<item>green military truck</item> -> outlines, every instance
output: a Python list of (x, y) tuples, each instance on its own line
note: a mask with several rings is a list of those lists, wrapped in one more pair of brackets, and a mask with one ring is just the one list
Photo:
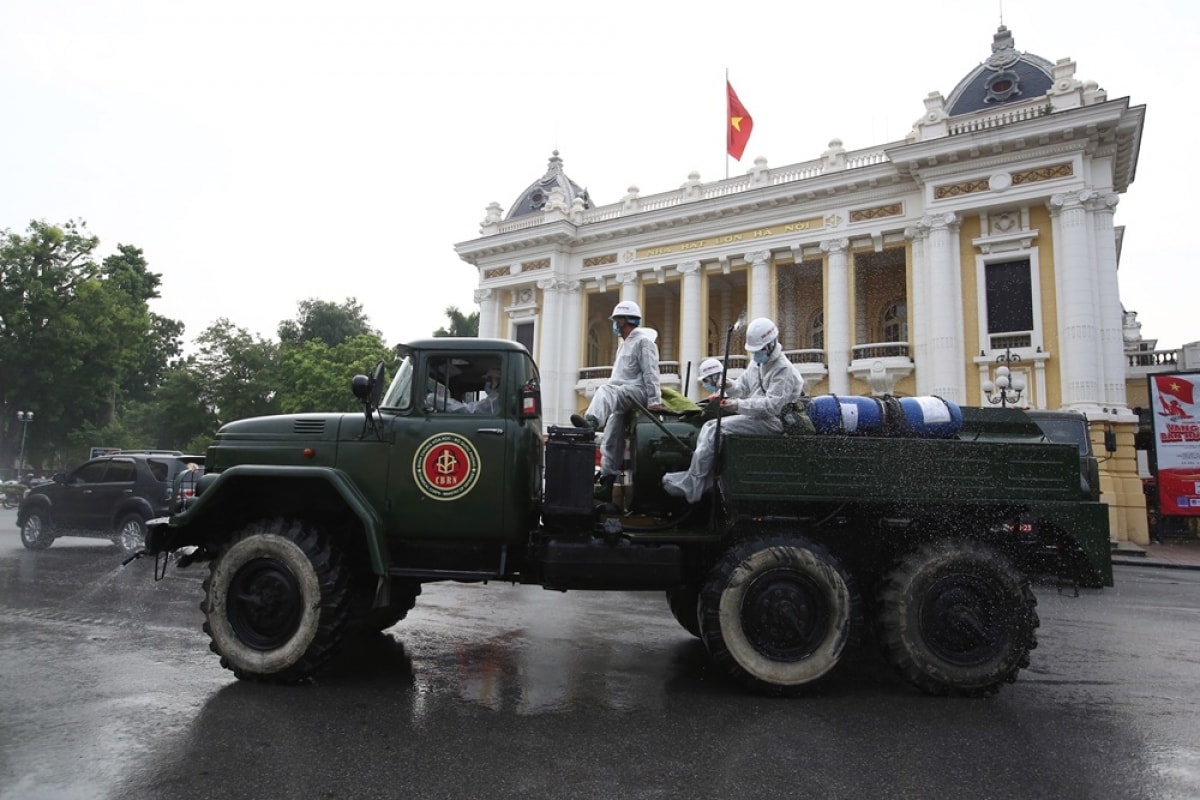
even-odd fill
[(1026, 415), (1013, 409), (977, 409), (955, 434), (921, 439), (897, 424), (876, 435), (841, 434), (727, 438), (717, 461), (715, 488), (693, 507), (663, 492), (663, 472), (687, 468), (704, 414), (636, 415), (628, 427), (629, 455), (616, 503), (593, 500), (595, 442), (590, 429), (542, 427), (539, 370), (523, 345), (501, 340), (440, 338), (409, 343), (385, 392), (385, 365), (351, 382), (363, 412), (274, 416), (236, 421), (223, 426), (207, 453), (205, 474), (187, 508), (148, 526), (147, 553), (155, 555), (158, 578), (173, 559), (176, 567), (207, 561), (202, 607), (213, 652), (241, 679), (289, 683), (305, 680), (327, 666), (346, 636), (382, 631), (403, 619), (427, 582), (506, 582), (560, 590), (657, 591), (683, 628), (700, 639), (719, 670), (755, 692), (794, 695), (835, 668), (851, 640), (877, 641), (885, 658), (911, 683), (928, 694), (985, 695), (1014, 680), (1036, 645), (1037, 614), (1030, 579), (1042, 576), (1093, 587), (1112, 584), (1106, 507), (1081, 486), (1078, 448), (1049, 441)]

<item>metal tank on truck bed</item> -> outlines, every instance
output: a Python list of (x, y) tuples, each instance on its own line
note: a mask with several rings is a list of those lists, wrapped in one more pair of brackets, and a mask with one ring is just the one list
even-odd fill
[[(553, 589), (658, 590), (680, 625), (702, 641), (717, 668), (749, 689), (769, 694), (796, 694), (834, 669), (859, 629), (870, 628), (885, 658), (916, 687), (931, 694), (989, 695), (1027, 666), (1039, 623), (1029, 579), (1043, 575), (1088, 586), (1112, 585), (1106, 509), (1080, 489), (1079, 451), (1050, 441), (1020, 412), (922, 428), (940, 438), (919, 438), (913, 429), (921, 406), (891, 398), (878, 401), (888, 424), (869, 432), (726, 438), (716, 463), (714, 488), (694, 506), (663, 492), (662, 475), (688, 466), (704, 414), (631, 414), (628, 457), (617, 503), (593, 500), (595, 438), (590, 429), (542, 427), (538, 369), (523, 346), (502, 340), (445, 338), (415, 341), (406, 347), (385, 393), (385, 365), (351, 383), (362, 413), (292, 415), (241, 420), (222, 427), (207, 454), (207, 473), (187, 510), (151, 524), (146, 547), (162, 571), (175, 551), (177, 567), (207, 561), (203, 607), (212, 648), (240, 679), (300, 682), (324, 668), (347, 636), (382, 630), (404, 618), (427, 582), (501, 581)], [(1031, 535), (1013, 523), (1036, 519)]]

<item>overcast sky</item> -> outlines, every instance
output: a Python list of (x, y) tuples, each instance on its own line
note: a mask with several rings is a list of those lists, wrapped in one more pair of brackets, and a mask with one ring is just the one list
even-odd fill
[[(1167, 348), (1200, 339), (1195, 254), (1188, 197), (1200, 183), (1192, 78), (1200, 17), (1195, 0), (967, 0), (781, 4), (773, 0), (651, 0), (580, 3), (221, 0), (192, 3), (107, 0), (0, 0), (0, 228), (24, 232), (31, 220), (84, 219), (108, 256), (120, 243), (141, 247), (163, 286), (154, 311), (185, 322), (188, 341), (221, 316), (268, 339), (307, 297), (339, 302), (354, 296), (390, 345), (428, 334), (445, 323), (445, 306), (473, 311), (477, 274), (454, 253), (453, 244), (477, 237), (489, 201), (508, 209), (558, 148), (567, 174), (602, 204), (617, 202), (632, 184), (645, 195), (678, 188), (695, 169), (706, 182), (745, 172), (761, 154), (773, 168), (817, 158), (835, 136), (851, 151), (902, 139), (924, 110), (922, 100), (931, 90), (946, 94), (987, 56), (1002, 13), (1020, 51), (1077, 61), (1077, 76), (1148, 109), (1136, 180), (1118, 207), (1115, 223), (1127, 226), (1120, 272), (1123, 305), (1139, 313), (1143, 334)], [(724, 158), (725, 70), (756, 125), (741, 163)]]

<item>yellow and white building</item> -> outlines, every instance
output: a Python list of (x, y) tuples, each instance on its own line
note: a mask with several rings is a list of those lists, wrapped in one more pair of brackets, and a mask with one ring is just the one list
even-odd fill
[[(563, 425), (608, 375), (615, 345), (607, 315), (620, 299), (640, 302), (647, 325), (658, 330), (664, 383), (695, 396), (695, 371), (703, 358), (723, 355), (726, 333), (739, 313), (773, 318), (808, 394), (938, 395), (963, 405), (988, 405), (985, 387), (1002, 359), (1026, 383), (1017, 405), (1086, 412), (1098, 444), (1107, 430), (1117, 433), (1118, 452), (1103, 463), (1102, 496), (1110, 504), (1114, 539), (1148, 543), (1145, 506), (1134, 443), (1137, 421), (1127, 395), (1127, 321), (1117, 286), (1122, 229), (1116, 223), (1118, 204), (1135, 178), (1146, 107), (1110, 97), (1094, 82), (1079, 79), (1069, 58), (1052, 62), (1017, 50), (1010, 32), (1001, 25), (986, 59), (946, 95), (935, 92), (924, 98), (924, 111), (905, 140), (849, 152), (836, 140), (815, 160), (773, 168), (761, 157), (744, 176), (707, 183), (694, 174), (678, 189), (642, 196), (635, 187), (616, 202), (600, 206), (566, 174), (556, 151), (545, 174), (529, 186), (508, 209), (489, 204), (478, 238), (455, 245), (459, 256), (479, 271), (480, 335), (523, 341), (540, 364), (546, 420)], [(744, 350), (735, 339), (730, 368), (743, 364)]]

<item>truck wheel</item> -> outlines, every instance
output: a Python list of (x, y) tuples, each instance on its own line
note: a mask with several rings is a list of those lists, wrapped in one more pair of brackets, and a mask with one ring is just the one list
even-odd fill
[(701, 638), (701, 633), (699, 619), (698, 604), (700, 591), (698, 587), (692, 586), (666, 590), (666, 595), (669, 607), (674, 617), (685, 630), (697, 638)]
[(45, 512), (39, 510), (30, 512), (21, 528), (20, 535), (22, 544), (27, 548), (33, 550), (44, 550), (51, 545), (55, 537), (50, 533), (48, 521)]
[(945, 542), (926, 545), (903, 559), (884, 581), (877, 596), (876, 627), (885, 658), (909, 681), (928, 695), (981, 696), (995, 693), (1004, 682), (1014, 682), (1020, 669), (1029, 665), (1029, 652), (1037, 646), (1036, 629), (1039, 624), (1035, 599), (1027, 578), (1014, 569), (1008, 560), (990, 547), (976, 542)]
[[(350, 633), (362, 636), (376, 634), (384, 631), (406, 618), (407, 614), (415, 607), (416, 599), (423, 591), (420, 582), (394, 580), (391, 587), (391, 604), (385, 607), (377, 608), (366, 607), (351, 618), (348, 629)], [(369, 604), (371, 597), (365, 597), (365, 605)]]
[(716, 666), (748, 688), (769, 695), (796, 695), (803, 686), (827, 674), (839, 661), (850, 634), (856, 602), (849, 579), (834, 557), (821, 547), (798, 536), (774, 535), (744, 541), (731, 548), (717, 565), (700, 595), (700, 625), (702, 638)]
[(210, 574), (204, 583), (206, 595), (200, 607), (207, 617), (203, 628), (211, 639), (210, 648), (221, 657), (221, 664), (242, 679), (282, 683), (295, 683), (313, 675), (331, 660), (344, 638), (351, 597), (348, 574), (340, 552), (327, 535), (309, 525), (295, 521), (277, 520), (251, 525), (234, 536), (210, 565)]

